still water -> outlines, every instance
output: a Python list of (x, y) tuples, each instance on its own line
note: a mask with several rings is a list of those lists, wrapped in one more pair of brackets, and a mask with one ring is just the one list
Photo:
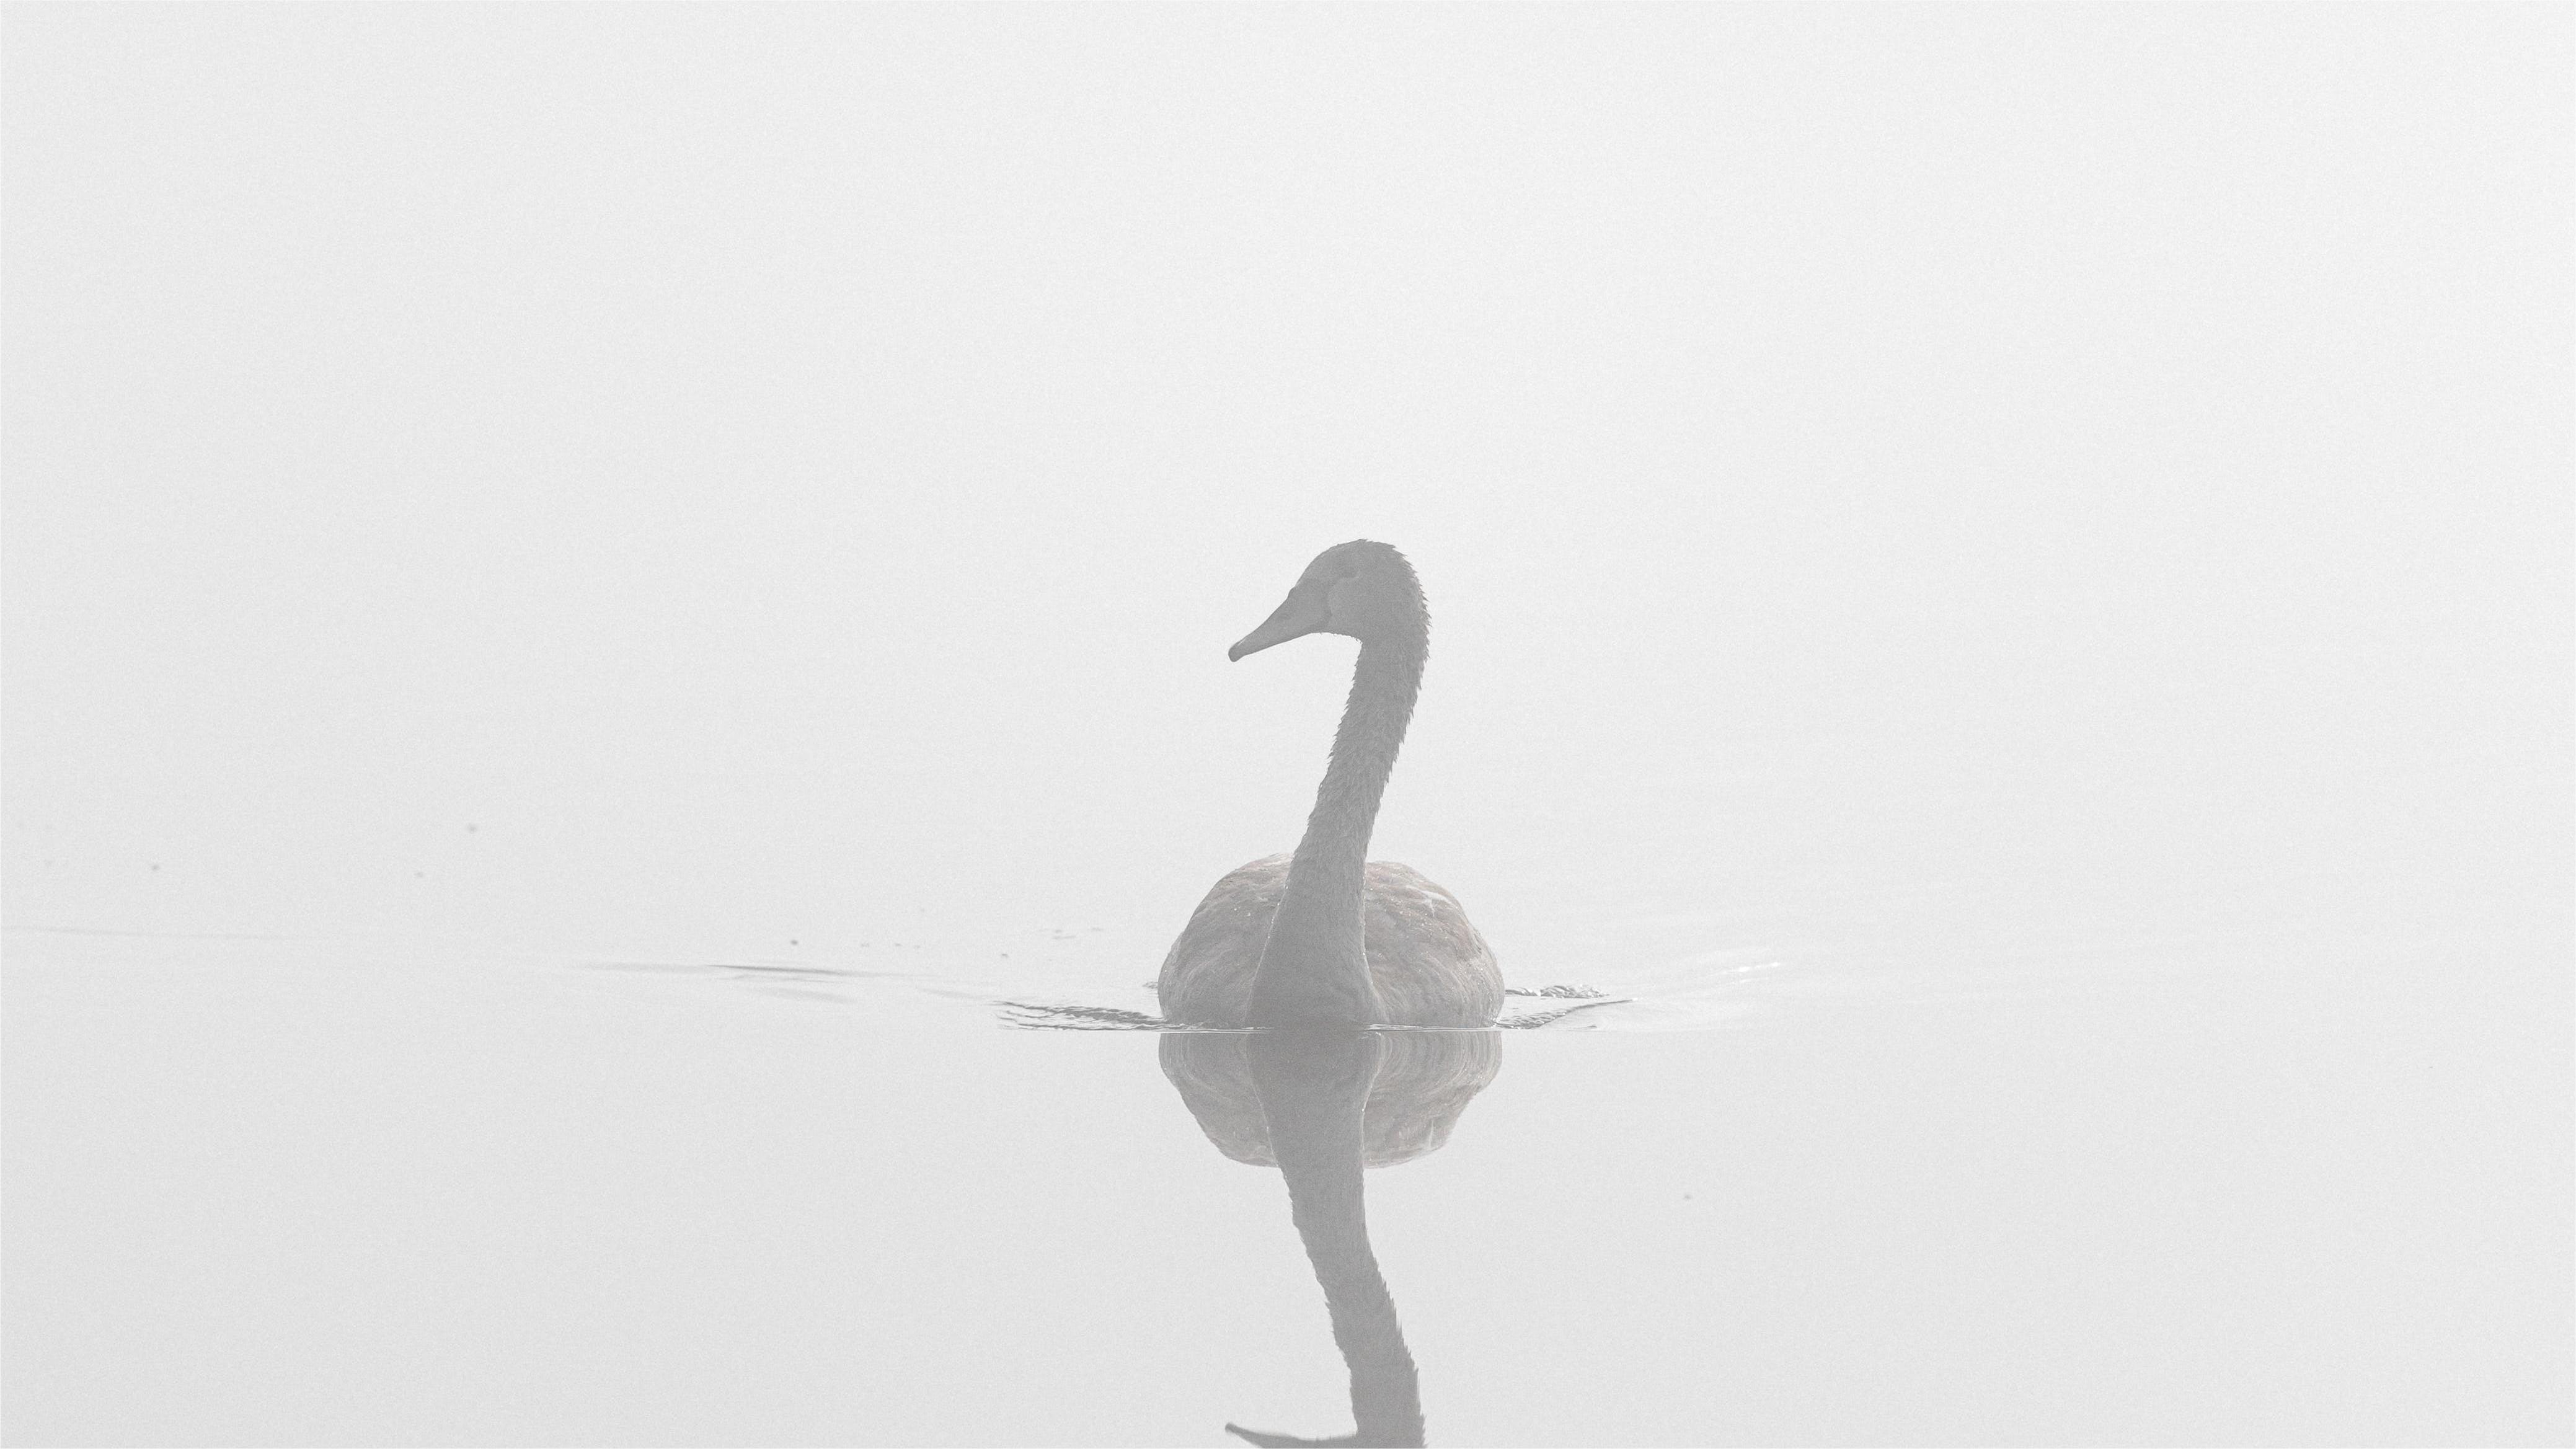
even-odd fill
[[(1771, 913), (1694, 910), (1652, 867), (1684, 840), (1631, 841), (1618, 872), (1567, 866), (1491, 910), (1463, 885), (1517, 989), (1584, 988), (1607, 1000), (1529, 1029), (1341, 1038), (1300, 1057), (1239, 1036), (1088, 1030), (1152, 1011), (1151, 974), (1197, 883), (1167, 880), (1167, 920), (913, 913), (730, 953), (540, 950), (361, 933), (305, 937), (20, 929), (10, 934), (11, 1305), (17, 1442), (1214, 1444), (1248, 1433), (1442, 1443), (2547, 1442), (2565, 1399), (2561, 1021), (2531, 1013), (2557, 989), (2542, 885), (2510, 870), (2413, 881), (2324, 836), (2296, 862), (2188, 861), (2171, 837), (2129, 841), (2125, 874), (2088, 874), (2082, 837), (1977, 858), (1850, 839), (1839, 872), (1814, 870), (1812, 821), (1870, 817), (1822, 785), (1767, 819), (1751, 789), (1730, 829), (1767, 838), (1772, 867), (1738, 872)], [(1490, 840), (1490, 871), (1612, 841), (1576, 831)], [(1620, 913), (1617, 887), (1665, 890), (1673, 910)], [(1514, 995), (1512, 1020), (1590, 998)], [(1643, 803), (1604, 797), (1609, 819), (1653, 819)]]

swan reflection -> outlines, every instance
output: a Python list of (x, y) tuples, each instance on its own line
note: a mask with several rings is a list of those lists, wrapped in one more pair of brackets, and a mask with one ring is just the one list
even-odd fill
[(1292, 1220), (1324, 1292), (1335, 1342), (1348, 1367), (1354, 1434), (1331, 1438), (1303, 1438), (1227, 1425), (1229, 1431), (1255, 1445), (1423, 1445), (1426, 1435), (1415, 1367), (1404, 1341), (1393, 1301), (1368, 1240), (1362, 1169), (1404, 1163), (1439, 1149), (1473, 1097), (1494, 1079), (1500, 1064), (1500, 1035), (1490, 1031), (1363, 1031), (1315, 1028), (1226, 1034), (1168, 1034), (1161, 1038), (1161, 1065), (1211, 1143), (1236, 1162), (1279, 1167), (1288, 1188)]

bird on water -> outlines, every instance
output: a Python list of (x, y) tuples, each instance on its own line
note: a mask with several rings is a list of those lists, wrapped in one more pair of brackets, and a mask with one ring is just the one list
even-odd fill
[(1293, 853), (1253, 861), (1220, 879), (1200, 904), (1162, 966), (1156, 989), (1163, 1012), (1171, 1021), (1225, 1027), (1489, 1026), (1500, 1013), (1506, 991), (1493, 956), (1453, 895), (1404, 865), (1366, 860), (1374, 821), (1419, 692), (1427, 652), (1428, 616), (1419, 581), (1404, 555), (1386, 544), (1359, 539), (1327, 549), (1313, 560), (1272, 616), (1228, 651), (1231, 661), (1315, 632), (1341, 634), (1360, 641), (1353, 685), (1304, 836)]

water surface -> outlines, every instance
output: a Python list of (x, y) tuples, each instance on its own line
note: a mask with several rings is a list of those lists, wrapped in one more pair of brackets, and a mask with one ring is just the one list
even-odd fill
[[(13, 1313), (48, 1330), (17, 1342), (15, 1437), (133, 1442), (1217, 1443), (1228, 1422), (1314, 1437), (1350, 1432), (1352, 1390), (1277, 1170), (1227, 1159), (1165, 1075), (1153, 1034), (1012, 1029), (1009, 998), (1149, 1009), (1150, 942), (1076, 922), (969, 953), (935, 924), (824, 959), (643, 960), (500, 953), (372, 937), (294, 940), (13, 932), (9, 1034), (13, 1237)], [(1902, 911), (1976, 940), (1840, 970), (1708, 936), (1692, 954), (1591, 961), (1581, 984), (1635, 1000), (1492, 1037), (1496, 1069), (1431, 1152), (1367, 1173), (1367, 1228), (1419, 1373), (1419, 1404), (1435, 1444), (2544, 1440), (2564, 1277), (2554, 1023), (2524, 1016), (2512, 973), (2545, 971), (2549, 945), (2478, 918), (2409, 919), (2384, 904), (2094, 943), (2079, 986), (1977, 936), (1977, 903), (1955, 896)], [(1611, 937), (1681, 930), (1659, 919), (1600, 923)]]

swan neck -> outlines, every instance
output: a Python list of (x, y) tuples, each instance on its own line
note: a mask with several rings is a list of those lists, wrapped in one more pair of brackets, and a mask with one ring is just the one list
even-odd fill
[(1363, 948), (1363, 901), (1366, 861), (1376, 816), (1418, 696), (1426, 652), (1421, 637), (1364, 643), (1355, 667), (1353, 685), (1306, 830), (1292, 858), (1278, 910), (1254, 981), (1251, 1024), (1265, 1026), (1296, 1024), (1367, 1025), (1383, 1021), (1383, 1009), (1370, 980)]

